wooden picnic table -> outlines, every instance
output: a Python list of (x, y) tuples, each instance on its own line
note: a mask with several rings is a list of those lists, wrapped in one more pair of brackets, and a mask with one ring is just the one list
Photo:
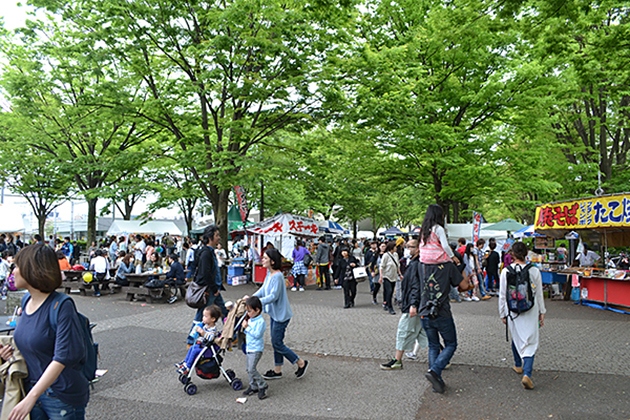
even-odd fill
[(126, 274), (127, 281), (129, 282), (129, 286), (124, 287), (127, 294), (126, 299), (128, 301), (132, 301), (136, 296), (145, 298), (147, 303), (151, 303), (155, 300), (160, 299), (164, 297), (167, 301), (172, 296), (176, 296), (179, 289), (181, 297), (185, 296), (187, 284), (174, 286), (165, 285), (164, 287), (150, 288), (143, 286), (151, 277), (162, 280), (166, 278), (166, 273), (160, 273), (144, 272), (139, 274), (135, 273)]
[(83, 280), (83, 274), (90, 270), (62, 270), (63, 280), (59, 289), (63, 289), (63, 293), (69, 294), (72, 289), (79, 289), (80, 295), (85, 296), (87, 295), (87, 290), (92, 290), (94, 284), (101, 286), (101, 290), (107, 289), (107, 285), (113, 281), (113, 276), (105, 280), (99, 281), (95, 279), (89, 283), (85, 283)]

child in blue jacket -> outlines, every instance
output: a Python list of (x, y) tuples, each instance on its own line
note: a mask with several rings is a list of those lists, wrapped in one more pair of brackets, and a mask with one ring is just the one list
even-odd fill
[(247, 396), (257, 393), (260, 400), (267, 398), (266, 391), (268, 387), (265, 380), (257, 370), (257, 365), (263, 353), (264, 345), (264, 332), (266, 328), (266, 323), (262, 315), (262, 303), (258, 297), (252, 296), (247, 299), (246, 304), (248, 318), (242, 324), (246, 337), (247, 369), (249, 377), (249, 386), (247, 390), (242, 393)]

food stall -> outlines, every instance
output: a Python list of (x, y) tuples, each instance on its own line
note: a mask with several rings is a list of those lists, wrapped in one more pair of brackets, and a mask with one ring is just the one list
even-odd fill
[[(292, 276), (291, 272), (292, 264), (291, 257), (295, 244), (296, 239), (300, 238), (305, 240), (317, 238), (319, 226), (315, 220), (307, 217), (285, 213), (265, 220), (247, 228), (247, 232), (251, 235), (250, 244), (260, 256), (263, 248), (269, 243), (279, 250), (283, 258), (282, 270), (287, 281), (292, 283)], [(253, 282), (259, 284), (263, 284), (267, 271), (260, 262), (255, 262), (252, 277)], [(305, 281), (306, 285), (315, 284), (316, 280), (315, 269), (309, 268)]]
[[(600, 245), (603, 250), (600, 262), (601, 267), (567, 267), (556, 271), (568, 276), (574, 286), (579, 288), (579, 299), (581, 303), (630, 313), (630, 271), (606, 267), (605, 257), (609, 247), (630, 247), (630, 193), (623, 193), (545, 204), (536, 208), (535, 231), (551, 238), (562, 238), (574, 232), (587, 242)], [(571, 264), (571, 258), (566, 264)]]

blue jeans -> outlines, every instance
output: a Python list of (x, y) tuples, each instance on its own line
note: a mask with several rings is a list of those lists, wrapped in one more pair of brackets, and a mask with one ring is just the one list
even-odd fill
[(59, 400), (54, 394), (51, 388), (48, 388), (38, 399), (30, 414), (32, 420), (83, 420), (85, 417), (85, 407), (77, 407), (66, 404)]
[(534, 356), (521, 358), (515, 346), (513, 340), (511, 345), (514, 359), (514, 363), (516, 367), (523, 367), (523, 372), (524, 376), (527, 376), (531, 378), (532, 373), (533, 369)]
[(456, 287), (451, 287), (451, 289), (449, 297), (452, 300), (454, 300), (458, 302), (461, 302), (461, 299), (459, 295), (458, 288)]
[(482, 298), (483, 297), (487, 295), (485, 294), (487, 294), (485, 289), (484, 282), (483, 274), (480, 274), (476, 273), (477, 278), (478, 282), (479, 292)]
[[(223, 317), (227, 316), (228, 312), (221, 294), (219, 292), (219, 295), (215, 296), (211, 294), (208, 297), (207, 303), (205, 307), (198, 309), (194, 319), (194, 321), (201, 322), (203, 317), (203, 312), (205, 308), (210, 306), (213, 304), (217, 305), (221, 310)], [(187, 344), (191, 345), (196, 342), (190, 334), (187, 339)], [(196, 326), (193, 322), (190, 332), (192, 332), (192, 328)]]
[[(451, 359), (456, 350), (457, 346), (456, 328), (452, 318), (439, 317), (431, 321), (428, 317), (424, 316), (422, 319), (422, 327), (426, 332), (429, 344), (429, 368), (440, 377), (442, 372)], [(444, 342), (444, 349), (440, 351), (440, 343), (439, 336), (441, 336)]]
[(499, 290), (499, 279), (497, 274), (493, 273), (489, 273), (486, 277), (486, 290), (495, 291)]
[(277, 322), (270, 318), (270, 328), (271, 340), (274, 351), (274, 360), (275, 366), (283, 366), (283, 358), (286, 358), (291, 364), (295, 364), (299, 358), (294, 352), (285, 345), (283, 341), (285, 336), (286, 329), (290, 320), (282, 322)]
[(184, 363), (185, 363), (187, 368), (191, 369), (193, 364), (195, 360), (201, 352), (205, 350), (205, 347), (203, 347), (199, 344), (195, 344), (191, 347), (190, 347), (187, 353)]

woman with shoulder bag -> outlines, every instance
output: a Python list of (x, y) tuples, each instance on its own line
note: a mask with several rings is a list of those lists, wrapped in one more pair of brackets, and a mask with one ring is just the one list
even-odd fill
[(354, 307), (357, 287), (357, 282), (354, 276), (353, 271), (354, 268), (359, 266), (359, 262), (354, 256), (349, 254), (349, 250), (346, 248), (341, 248), (341, 256), (337, 266), (337, 270), (334, 276), (337, 282), (342, 284), (344, 291), (344, 309)]
[(379, 268), (379, 283), (383, 285), (384, 305), (384, 310), (388, 311), (390, 314), (395, 315), (396, 313), (393, 308), (392, 297), (393, 299), (394, 286), (397, 280), (402, 277), (400, 270), (400, 266), (398, 254), (395, 251), (396, 245), (396, 241), (389, 241), (385, 248), (385, 252), (382, 256)]
[[(47, 419), (64, 419), (71, 420), (84, 419), (86, 406), (89, 398), (89, 383), (81, 370), (77, 368), (86, 357), (86, 351), (79, 319), (75, 306), (71, 299), (62, 300), (57, 309), (51, 307), (57, 295), (55, 291), (61, 284), (61, 274), (55, 253), (49, 246), (37, 244), (26, 247), (16, 255), (15, 281), (18, 288), (27, 289), (30, 295), (25, 304), (14, 334), (14, 340), (28, 366), (28, 376), (24, 381), (27, 394), (21, 402), (16, 405), (9, 415), (9, 420), (22, 420), (30, 413), (32, 420)], [(7, 361), (12, 355), (13, 349), (7, 346), (0, 348), (0, 357)], [(50, 314), (53, 309), (58, 313), (57, 329), (53, 328), (50, 323)]]

